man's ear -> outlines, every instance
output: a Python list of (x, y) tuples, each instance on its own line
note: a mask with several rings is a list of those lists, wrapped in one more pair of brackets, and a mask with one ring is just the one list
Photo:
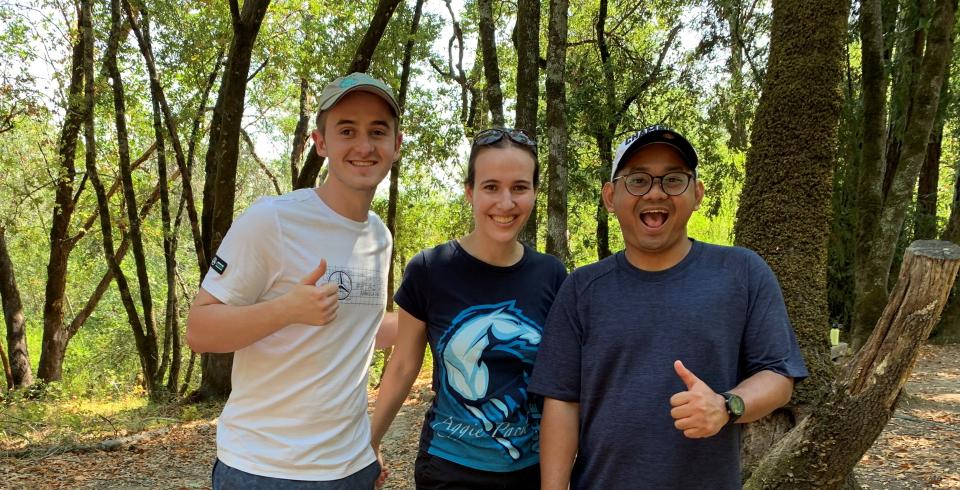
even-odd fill
[(701, 179), (697, 179), (695, 186), (695, 199), (694, 210), (698, 210), (704, 197), (705, 193), (705, 187)]
[(613, 213), (614, 211), (613, 200), (615, 188), (615, 182), (606, 182), (603, 186), (601, 192), (603, 201), (606, 208), (608, 212)]
[(311, 133), (311, 138), (314, 142), (317, 154), (322, 157), (327, 157), (327, 154), (324, 136), (319, 129), (314, 129)]
[(397, 134), (395, 144), (395, 154), (393, 160), (394, 163), (398, 161), (401, 156), (400, 149), (402, 145), (403, 134), (398, 131)]

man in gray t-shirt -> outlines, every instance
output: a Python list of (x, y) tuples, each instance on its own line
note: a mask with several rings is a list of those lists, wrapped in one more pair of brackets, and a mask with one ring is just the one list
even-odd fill
[(610, 181), (603, 188), (604, 203), (618, 217), (626, 246), (624, 251), (573, 272), (559, 291), (544, 328), (544, 333), (529, 390), (546, 397), (541, 434), (541, 469), (543, 489), (590, 488), (740, 488), (738, 424), (758, 420), (789, 401), (795, 381), (807, 375), (776, 278), (765, 262), (750, 250), (699, 243), (687, 237), (686, 223), (703, 198), (704, 186), (696, 177), (697, 153), (682, 135), (661, 126), (652, 126), (631, 137), (618, 148)]

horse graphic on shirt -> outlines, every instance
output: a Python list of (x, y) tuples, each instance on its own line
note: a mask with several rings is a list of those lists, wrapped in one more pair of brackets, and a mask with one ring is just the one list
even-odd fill
[(455, 403), (479, 421), (485, 433), (492, 437), (515, 461), (521, 457), (520, 450), (509, 440), (510, 432), (501, 429), (510, 423), (528, 425), (528, 420), (508, 420), (522, 403), (526, 403), (526, 386), (535, 352), (541, 340), (541, 329), (517, 309), (514, 300), (498, 304), (474, 306), (460, 313), (454, 321), (449, 333), (437, 350), (440, 354), (446, 383)]

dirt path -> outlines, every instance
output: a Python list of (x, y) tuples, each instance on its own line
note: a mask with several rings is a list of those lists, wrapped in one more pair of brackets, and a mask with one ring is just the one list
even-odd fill
[[(960, 488), (960, 346), (929, 346), (924, 348), (915, 370), (906, 387), (906, 394), (897, 413), (855, 471), (866, 489)], [(0, 458), (0, 489), (208, 489), (210, 468), (215, 455), (215, 425), (208, 421), (184, 424), (131, 447), (111, 452), (92, 452), (79, 454), (39, 455), (28, 458)], [(413, 489), (413, 468), (423, 411), (431, 398), (429, 387), (429, 372), (421, 374), (384, 443), (384, 456), (392, 472), (386, 489)]]

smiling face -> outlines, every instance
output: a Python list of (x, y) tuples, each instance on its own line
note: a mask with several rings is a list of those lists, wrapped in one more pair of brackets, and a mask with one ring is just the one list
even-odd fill
[(516, 146), (508, 146), (503, 148), (489, 147), (478, 150), (474, 165), (474, 179), (472, 185), (468, 183), (465, 188), (466, 198), (472, 205), (475, 224), (474, 233), (493, 243), (506, 243), (515, 241), (528, 218), (535, 204), (536, 194), (533, 182), (535, 163), (530, 151)]
[[(698, 180), (692, 182), (682, 194), (675, 196), (664, 194), (658, 178), (649, 192), (642, 196), (634, 196), (627, 191), (622, 178), (605, 184), (602, 191), (604, 202), (608, 211), (616, 214), (625, 240), (627, 258), (633, 265), (645, 270), (663, 270), (679, 263), (690, 249), (686, 226), (692, 212), (698, 208), (703, 197), (704, 189), (702, 182)], [(617, 172), (617, 176), (626, 175), (632, 172), (643, 171), (657, 177), (676, 171), (692, 174), (680, 153), (668, 144), (650, 144), (637, 151)]]
[(312, 134), (318, 154), (328, 158), (328, 179), (323, 183), (342, 199), (353, 192), (372, 197), (376, 188), (389, 171), (393, 163), (398, 159), (401, 137), (396, 126), (396, 119), (389, 105), (380, 97), (368, 92), (356, 91), (346, 95), (325, 113), (323, 131), (314, 130)]

